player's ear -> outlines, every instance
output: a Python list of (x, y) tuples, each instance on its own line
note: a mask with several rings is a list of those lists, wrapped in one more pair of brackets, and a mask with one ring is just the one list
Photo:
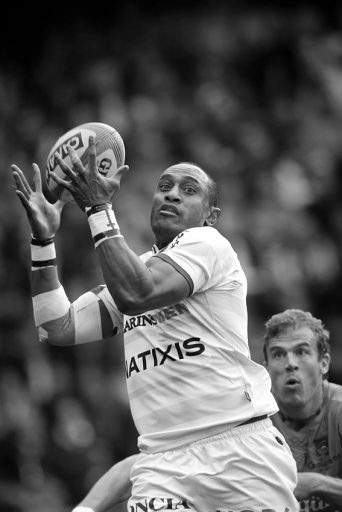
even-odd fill
[(328, 353), (324, 353), (321, 360), (321, 368), (322, 374), (323, 376), (327, 374), (329, 372), (330, 362), (330, 354)]
[(218, 219), (221, 213), (221, 212), (220, 208), (216, 207), (211, 207), (209, 214), (206, 219), (204, 225), (207, 226), (214, 226)]

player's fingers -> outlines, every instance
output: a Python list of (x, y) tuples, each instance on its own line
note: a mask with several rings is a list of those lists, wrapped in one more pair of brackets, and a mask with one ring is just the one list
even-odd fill
[(79, 157), (73, 147), (69, 145), (67, 148), (71, 163), (72, 169), (76, 174), (80, 174), (81, 175), (85, 173), (85, 170), (83, 165)]
[(31, 211), (28, 200), (27, 199), (23, 193), (19, 190), (16, 190), (16, 193), (20, 200), (28, 215), (29, 214), (31, 213)]
[(27, 194), (29, 194), (32, 190), (24, 174), (21, 170), (17, 165), (13, 164), (11, 167), (16, 185)]
[(35, 186), (35, 190), (38, 192), (42, 192), (42, 186), (41, 175), (39, 167), (36, 163), (33, 163), (32, 165), (34, 173), (33, 176), (33, 181)]
[(25, 195), (25, 197), (29, 198), (30, 194), (26, 189), (23, 184), (20, 177), (17, 172), (13, 172), (13, 174), (12, 174), (15, 185), (16, 192), (17, 191), (21, 191), (21, 193)]
[[(57, 161), (60, 167), (66, 176), (67, 175), (70, 179), (70, 180), (74, 181), (77, 175), (70, 167), (70, 166), (65, 163), (58, 153), (56, 153), (55, 158)], [(53, 175), (53, 173), (51, 170), (50, 174)]]
[(124, 166), (120, 166), (116, 171), (116, 175), (119, 175), (121, 177), (127, 172), (129, 171), (129, 166), (127, 165), (122, 165)]
[(62, 179), (58, 176), (52, 171), (50, 171), (49, 174), (56, 183), (61, 186), (67, 189), (72, 192), (74, 190), (72, 185), (71, 182), (67, 181)]
[(122, 165), (124, 166), (120, 166), (115, 172), (113, 179), (115, 182), (119, 181), (119, 183), (120, 183), (123, 176), (128, 172), (129, 168), (129, 166), (127, 165)]
[(97, 172), (96, 157), (96, 151), (95, 138), (93, 135), (89, 136), (88, 153), (88, 168), (90, 172), (95, 173)]

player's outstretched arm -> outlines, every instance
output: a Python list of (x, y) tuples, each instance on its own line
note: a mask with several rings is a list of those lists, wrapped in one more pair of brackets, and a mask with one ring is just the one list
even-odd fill
[(312, 496), (319, 496), (337, 505), (342, 506), (342, 479), (314, 472), (304, 472), (302, 473), (298, 473), (298, 482), (295, 491), (295, 495), (298, 500), (306, 499)]
[[(31, 284), (35, 322), (38, 330), (40, 340), (45, 341), (49, 336), (52, 341), (54, 337), (54, 329), (43, 330), (42, 325), (61, 316), (70, 310), (70, 304), (60, 283), (58, 278), (56, 262), (56, 253), (54, 243), (54, 236), (60, 225), (61, 212), (64, 205), (63, 201), (58, 201), (54, 204), (49, 203), (42, 192), (42, 187), (40, 170), (37, 164), (33, 164), (33, 185), (32, 188), (22, 170), (16, 165), (11, 166), (13, 179), (15, 183), (16, 193), (26, 213), (30, 225), (32, 237), (31, 242), (32, 272)], [(60, 340), (60, 344), (71, 344), (71, 338), (70, 334), (72, 330), (70, 322), (66, 322), (65, 329), (66, 334), (64, 341)]]
[(139, 454), (135, 454), (122, 460), (110, 468), (94, 485), (86, 496), (72, 512), (127, 512), (127, 501), (131, 494), (131, 486), (130, 475), (131, 469)]
[(17, 194), (26, 212), (30, 225), (32, 234), (31, 247), (32, 267), (31, 282), (34, 318), (40, 341), (62, 346), (99, 340), (120, 332), (122, 318), (104, 286), (80, 296), (74, 303), (70, 302), (58, 278), (56, 254), (54, 242), (54, 236), (60, 224), (61, 211), (64, 204), (61, 200), (54, 204), (49, 203), (42, 193), (41, 177), (39, 167), (33, 163), (33, 187), (31, 187), (21, 169), (15, 165), (11, 166)]

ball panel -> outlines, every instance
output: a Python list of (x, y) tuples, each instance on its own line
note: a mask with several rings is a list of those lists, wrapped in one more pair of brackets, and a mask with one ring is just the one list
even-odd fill
[(125, 158), (125, 148), (124, 143), (119, 133), (112, 127), (103, 123), (85, 123), (70, 130), (58, 138), (58, 139), (50, 151), (46, 163), (46, 170), (45, 174), (44, 193), (50, 202), (54, 203), (57, 199), (61, 199), (66, 202), (74, 202), (71, 194), (63, 188), (58, 186), (51, 177), (49, 173), (52, 171), (63, 179), (67, 178), (56, 159), (57, 152), (68, 166), (70, 163), (67, 147), (72, 146), (85, 166), (87, 161), (89, 149), (88, 150), (89, 136), (93, 134), (95, 141), (97, 156), (97, 166), (99, 171), (103, 176), (110, 177), (118, 167), (124, 164)]

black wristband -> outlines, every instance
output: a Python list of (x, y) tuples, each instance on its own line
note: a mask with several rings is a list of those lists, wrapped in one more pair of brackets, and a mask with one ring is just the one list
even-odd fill
[(56, 266), (57, 264), (57, 259), (55, 258), (47, 260), (42, 260), (36, 261), (32, 260), (31, 264), (32, 268), (41, 268), (49, 266)]
[(93, 207), (86, 208), (86, 213), (88, 217), (92, 215), (101, 211), (112, 209), (112, 205), (109, 203), (103, 203), (101, 204), (91, 206)]
[(34, 245), (43, 247), (51, 244), (54, 243), (54, 236), (52, 236), (44, 240), (39, 240), (32, 236), (31, 240), (31, 244)]

